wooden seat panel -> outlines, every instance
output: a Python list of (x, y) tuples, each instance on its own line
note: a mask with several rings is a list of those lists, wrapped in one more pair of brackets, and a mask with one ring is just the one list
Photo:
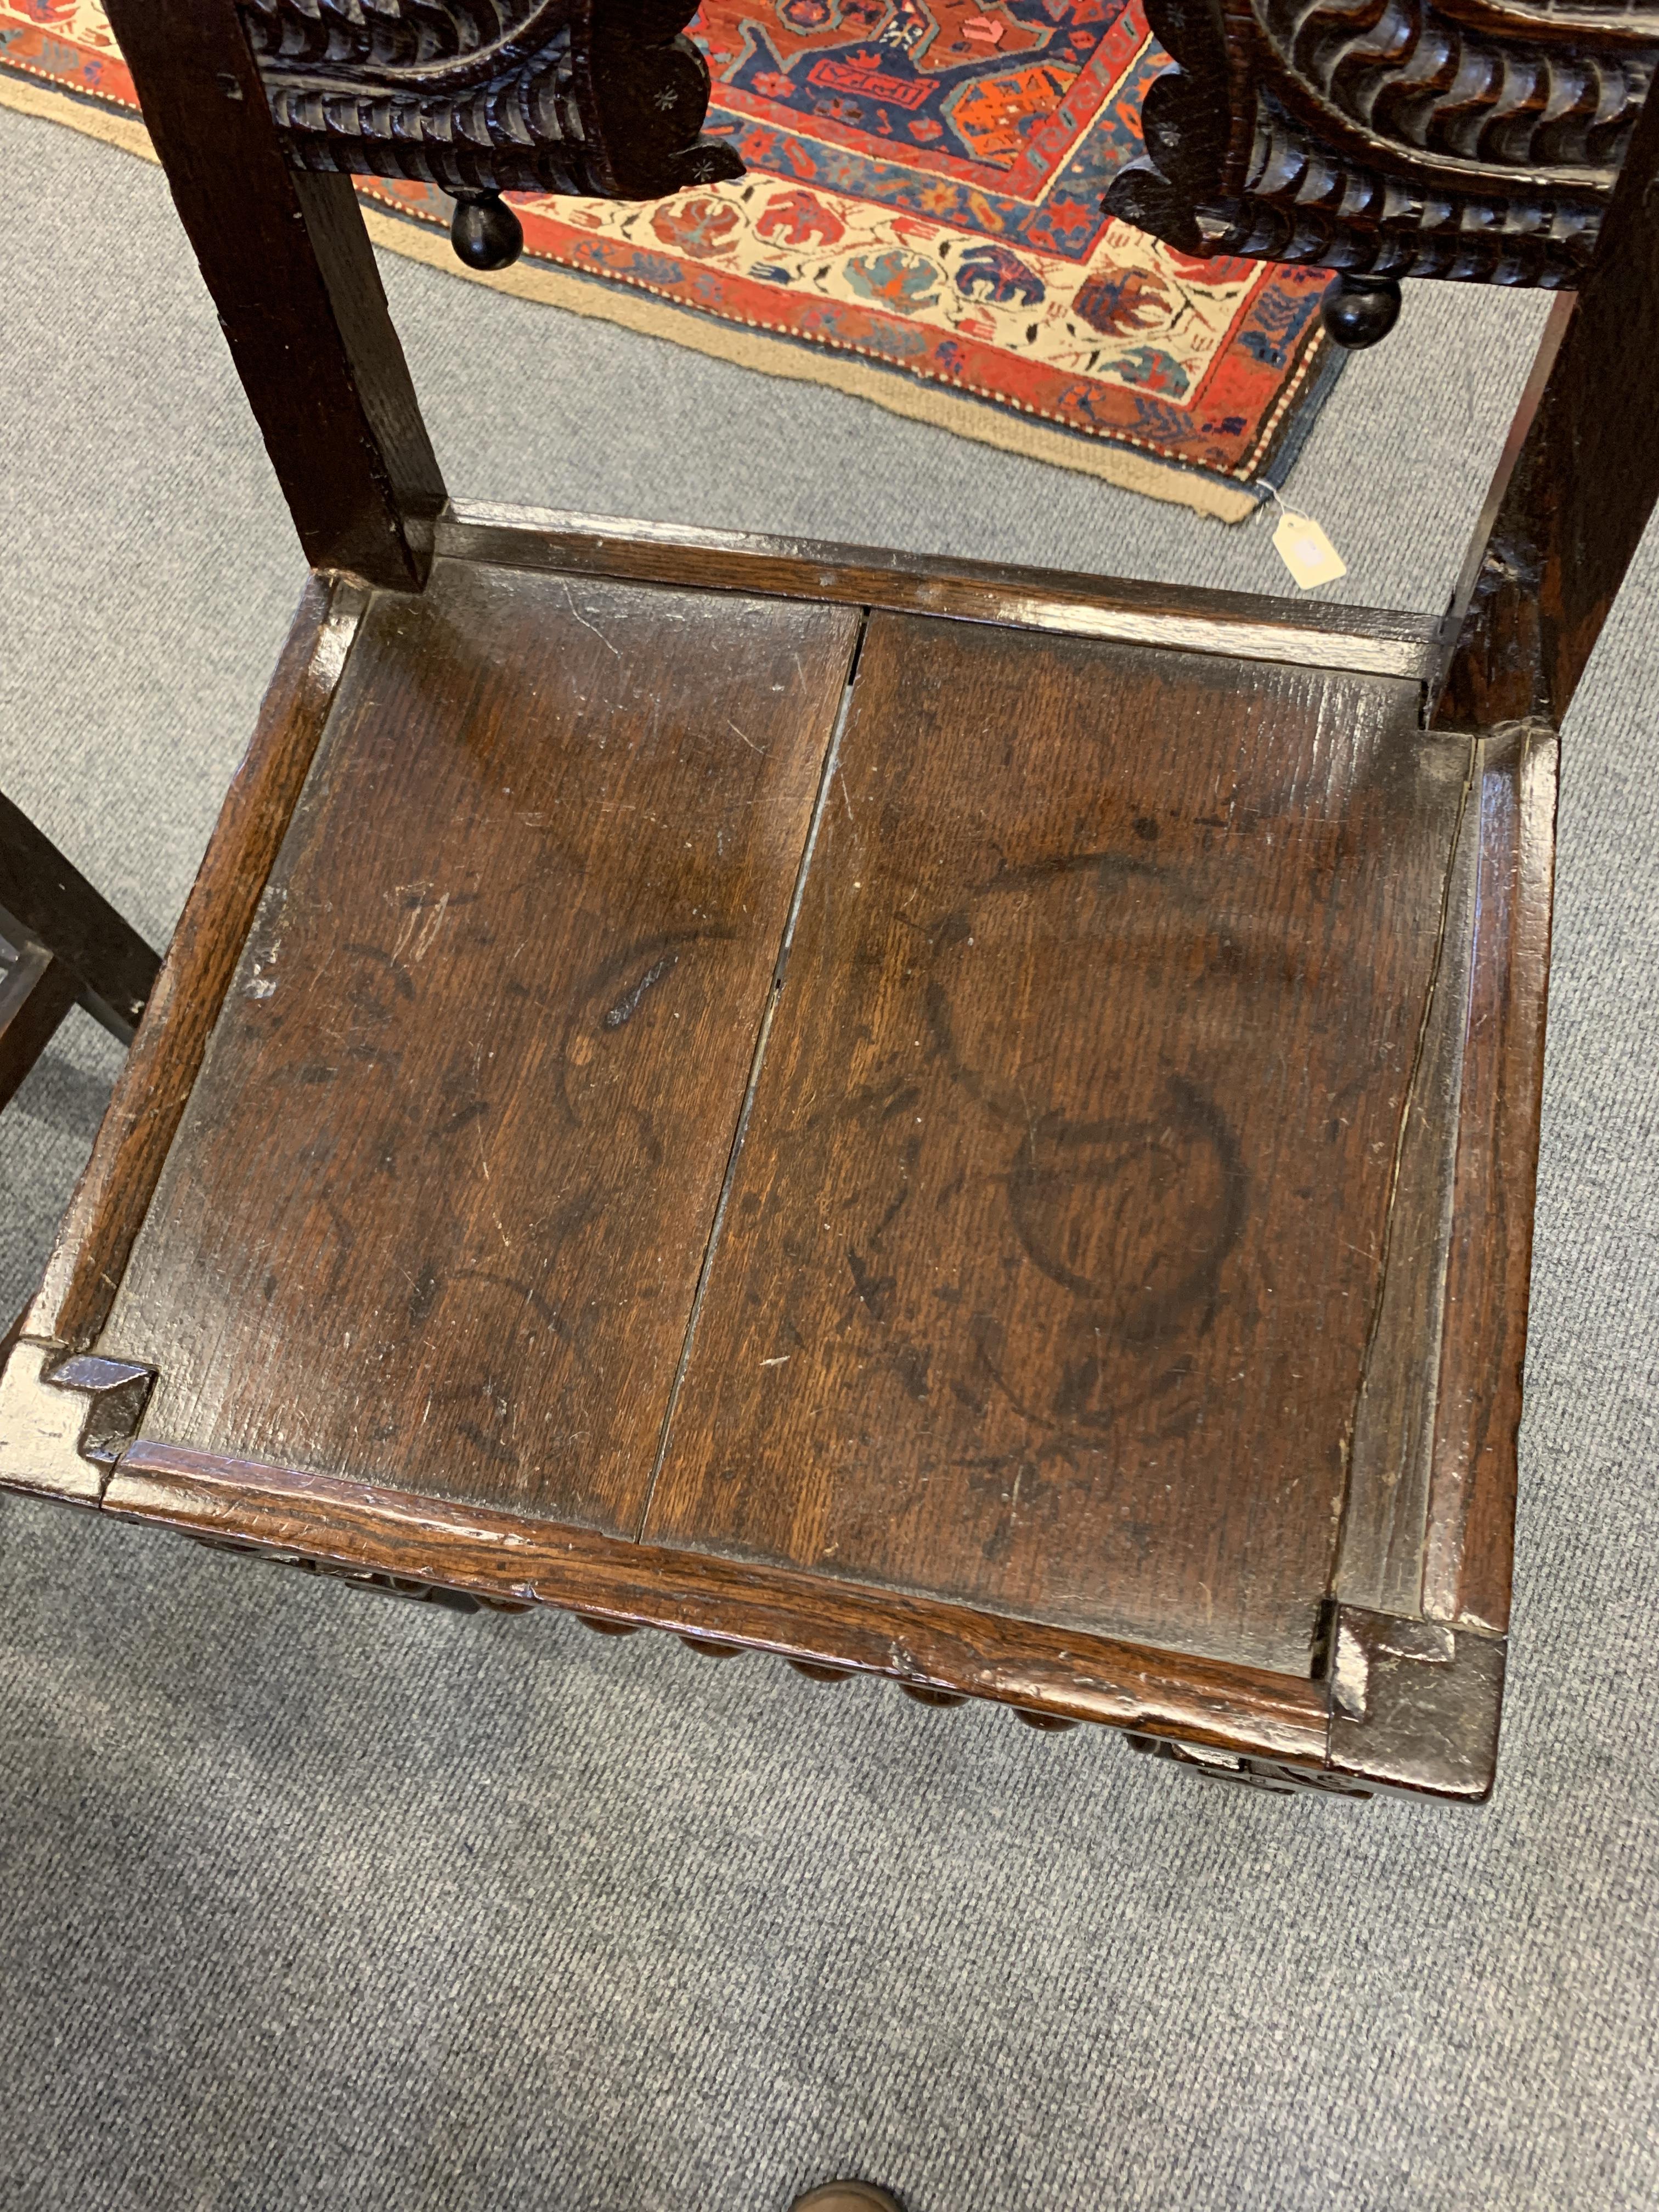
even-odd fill
[(439, 562), (425, 594), (376, 597), (347, 665), (326, 730), (106, 1333), (159, 1370), (148, 1431), (204, 1447), (630, 1533), (636, 1528), (859, 622), (855, 611)]
[(447, 562), (422, 599), (378, 599), (367, 621), (102, 1342), (159, 1372), (143, 1432), (188, 1449), (868, 1583), (1306, 1677), (1327, 1597), (1406, 1099), (1432, 980), (1470, 746), (1418, 729), (1419, 686), (1403, 678), (1279, 663), (1241, 688), (1227, 658), (878, 611), (865, 624), (845, 730), (823, 773), (859, 624), (852, 611)]
[(422, 595), (313, 584), (42, 1289), (0, 1381), (0, 1480), (395, 1588), (566, 1606), (605, 1626), (670, 1627), (714, 1650), (759, 1644), (817, 1672), (873, 1668), (927, 1698), (992, 1697), (1049, 1723), (1095, 1718), (1215, 1752), (1469, 1797), (1489, 1784), (1499, 1691), (1547, 917), (1554, 744), (1548, 732), (1425, 733), (1419, 668), (1374, 665), (1375, 626), (1279, 642), (1240, 607), (1097, 608), (1024, 592), (927, 612), (896, 569), (884, 605), (813, 593), (856, 568), (744, 548), (711, 587), (699, 551), (608, 534), (568, 544), (536, 517), (453, 524)]
[(875, 614), (870, 621), (757, 1091), (645, 1535), (1306, 1674), (1330, 1580), (1354, 1410), (1379, 1292), (1397, 1142), (1432, 978), (1470, 745), (1419, 731), (1417, 686), (1395, 679), (1281, 665), (1240, 679), (1229, 659)]

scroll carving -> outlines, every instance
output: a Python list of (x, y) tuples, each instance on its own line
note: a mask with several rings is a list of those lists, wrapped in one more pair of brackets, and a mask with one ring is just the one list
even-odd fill
[(1376, 282), (1413, 275), (1550, 288), (1574, 285), (1590, 254), (1659, 52), (1659, 6), (1648, 0), (1616, 12), (1543, 0), (1148, 0), (1152, 31), (1178, 64), (1150, 88), (1143, 117), (1147, 161), (1120, 173), (1107, 196), (1109, 211), (1189, 253), (1242, 255), (1322, 264)]
[(707, 64), (682, 31), (695, 9), (684, 0), (241, 0), (242, 16), (291, 164), (300, 168), (422, 180), (469, 198), (519, 190), (626, 199), (649, 198), (740, 174), (742, 164), (732, 148), (699, 137), (710, 96)]
[(1217, 1752), (1207, 1748), (1131, 1733), (1126, 1738), (1130, 1750), (1176, 1764), (1200, 1776), (1285, 1796), (1310, 1792), (1368, 1800), (1374, 1793), (1354, 1781), (1323, 1769), (1298, 1766), (1285, 1762)]
[(483, 1611), (512, 1614), (532, 1609), (530, 1604), (446, 1588), (416, 1578), (365, 1570), (360, 1570), (297, 1554), (256, 1547), (226, 1538), (191, 1532), (189, 1540), (204, 1547), (286, 1567), (368, 1593), (430, 1604), (465, 1615)]

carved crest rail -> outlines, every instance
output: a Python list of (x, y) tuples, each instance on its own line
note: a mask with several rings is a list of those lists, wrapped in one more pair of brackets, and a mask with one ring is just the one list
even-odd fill
[(1393, 323), (1401, 276), (1416, 276), (1553, 289), (1575, 286), (1588, 264), (1659, 52), (1659, 8), (1572, 6), (1556, 0), (1148, 0), (1152, 31), (1178, 64), (1150, 88), (1142, 120), (1147, 160), (1120, 173), (1107, 194), (1110, 211), (1191, 255), (1233, 254), (1329, 266), (1344, 274), (1343, 294), (1327, 319), (1344, 343), (1373, 343)]
[(289, 159), (297, 168), (424, 180), (457, 196), (456, 249), (475, 266), (501, 266), (523, 243), (517, 222), (498, 196), (514, 189), (627, 199), (654, 198), (689, 185), (736, 177), (743, 167), (733, 149), (700, 137), (710, 96), (708, 65), (684, 33), (696, 0), (242, 0), (240, 13)]

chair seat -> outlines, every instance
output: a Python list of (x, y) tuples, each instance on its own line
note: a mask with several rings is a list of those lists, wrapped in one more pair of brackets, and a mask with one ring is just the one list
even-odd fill
[[(954, 571), (595, 538), (504, 523), (447, 526), (425, 592), (370, 598), (113, 1297), (86, 1351), (155, 1377), (136, 1432), (90, 1486), (106, 1510), (375, 1575), (776, 1650), (818, 1669), (872, 1666), (932, 1695), (988, 1694), (1042, 1717), (1109, 1719), (1231, 1759), (1479, 1795), (1481, 1762), (1449, 1723), (1389, 1767), (1387, 1714), (1343, 1707), (1337, 1644), (1420, 1681), (1506, 1623), (1479, 1577), (1512, 1478), (1516, 1207), (1531, 1172), (1541, 975), (1513, 957), (1518, 882), (1547, 884), (1548, 799), (1533, 753), (1421, 728), (1423, 636), (1325, 610), (1307, 632), (1263, 634), (1244, 603), (1076, 592)], [(39, 1313), (34, 1389), (68, 1338)], [(1387, 1648), (1397, 1618), (1422, 1624), (1430, 1656)]]

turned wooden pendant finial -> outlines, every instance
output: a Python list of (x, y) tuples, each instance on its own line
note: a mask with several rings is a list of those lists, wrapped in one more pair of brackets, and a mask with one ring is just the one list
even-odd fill
[(1322, 296), (1321, 319), (1327, 334), (1336, 345), (1348, 350), (1362, 349), (1377, 344), (1393, 329), (1401, 312), (1402, 295), (1399, 282), (1392, 278), (1344, 272), (1337, 276)]
[(482, 271), (496, 270), (514, 263), (523, 251), (524, 234), (518, 216), (496, 190), (457, 192), (450, 228), (451, 242), (459, 258), (470, 268)]

